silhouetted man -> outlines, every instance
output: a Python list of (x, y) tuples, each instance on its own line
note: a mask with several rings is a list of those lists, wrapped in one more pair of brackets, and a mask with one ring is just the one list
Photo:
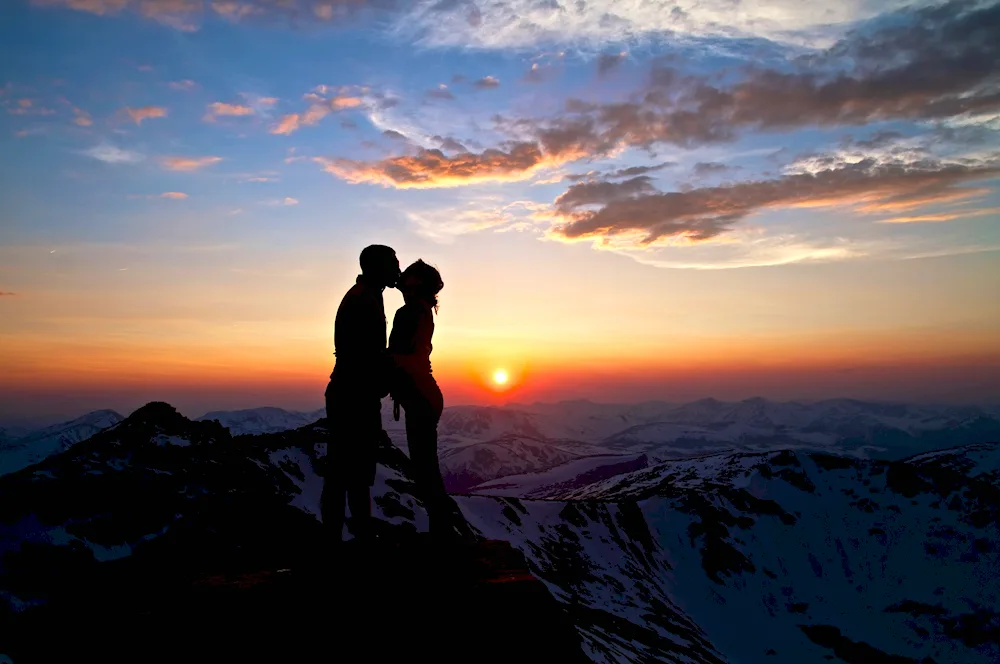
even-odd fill
[(370, 245), (360, 253), (361, 273), (338, 307), (335, 325), (335, 366), (325, 394), (329, 436), (325, 482), (321, 497), (322, 520), (327, 532), (327, 544), (333, 547), (340, 543), (345, 515), (345, 495), (352, 517), (349, 528), (356, 538), (364, 539), (370, 536), (371, 522), (370, 488), (375, 481), (375, 449), (382, 433), (381, 414), (381, 399), (389, 393), (386, 321), (383, 300), (383, 289), (396, 286), (401, 270), (393, 248), (381, 245)]

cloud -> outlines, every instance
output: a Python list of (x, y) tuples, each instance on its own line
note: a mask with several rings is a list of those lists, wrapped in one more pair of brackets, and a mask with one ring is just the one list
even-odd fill
[(138, 163), (144, 159), (144, 155), (139, 153), (123, 149), (107, 144), (102, 144), (81, 152), (83, 154), (100, 161), (111, 164), (132, 163)]
[(282, 199), (272, 199), (261, 202), (262, 205), (273, 206), (295, 206), (299, 204), (299, 202), (297, 199), (290, 197), (286, 197)]
[(416, 228), (418, 234), (437, 242), (445, 244), (453, 242), (457, 236), (489, 230), (496, 232), (527, 230), (537, 228), (538, 221), (534, 216), (535, 212), (546, 206), (530, 201), (514, 201), (505, 205), (488, 199), (473, 199), (462, 205), (434, 210), (405, 210), (404, 214)]
[(528, 71), (524, 75), (522, 81), (529, 83), (540, 83), (544, 81), (544, 75), (538, 62), (532, 64)]
[(169, 87), (175, 90), (184, 91), (189, 91), (194, 89), (197, 85), (193, 80), (187, 79), (176, 81), (168, 83)]
[(627, 56), (626, 50), (621, 52), (612, 54), (603, 54), (598, 57), (597, 62), (597, 72), (598, 76), (602, 77), (608, 74), (622, 64)]
[(455, 97), (447, 88), (446, 84), (440, 84), (438, 88), (431, 89), (426, 94), (427, 97), (436, 99), (449, 100), (453, 100)]
[(606, 177), (611, 178), (633, 177), (644, 174), (661, 170), (669, 167), (676, 166), (676, 162), (662, 162), (662, 163), (650, 166), (639, 166), (620, 169), (608, 174)]
[(622, 178), (632, 178), (661, 170), (670, 167), (677, 166), (676, 162), (668, 162), (647, 166), (637, 166), (624, 168), (602, 173), (598, 171), (590, 171), (586, 173), (578, 174), (570, 174), (560, 179), (575, 182), (603, 179), (610, 180)]
[(133, 109), (129, 107), (124, 108), (125, 113), (139, 126), (144, 120), (167, 117), (168, 113), (167, 109), (163, 107), (150, 106)]
[(491, 149), (478, 153), (463, 152), (450, 157), (437, 149), (421, 149), (414, 155), (399, 156), (373, 162), (368, 162), (345, 159), (315, 158), (325, 171), (352, 183), (370, 183), (399, 188), (421, 188), (450, 187), (481, 182), (519, 181), (529, 178), (541, 169), (562, 164), (561, 159), (544, 154), (535, 143), (519, 143), (508, 146), (507, 150)]
[(442, 150), (446, 150), (452, 152), (468, 152), (468, 149), (462, 144), (453, 138), (436, 135), (430, 139), (437, 143)]
[(198, 29), (201, 21), (205, 16), (218, 16), (233, 22), (237, 22), (250, 19), (299, 21), (303, 18), (327, 21), (337, 18), (346, 19), (369, 7), (388, 7), (393, 3), (378, 0), (114, 0), (31, 0), (34, 5), (62, 7), (103, 16), (115, 15), (128, 11), (182, 31), (193, 31)]
[(872, 212), (871, 205), (932, 201), (974, 195), (977, 190), (958, 186), (971, 181), (1000, 176), (1000, 156), (987, 160), (937, 161), (929, 159), (918, 161), (881, 161), (874, 159), (838, 163), (824, 170), (792, 173), (778, 179), (754, 181), (675, 192), (651, 193), (641, 177), (619, 183), (602, 182), (574, 184), (555, 201), (553, 236), (565, 240), (626, 238), (637, 246), (648, 245), (664, 238), (683, 237), (696, 241), (710, 239), (732, 230), (734, 224), (759, 211), (780, 208), (822, 208), (835, 207), (858, 212)]
[(160, 158), (160, 163), (165, 169), (175, 171), (194, 171), (214, 164), (219, 162), (223, 159), (217, 156), (195, 157), (182, 157), (173, 156)]
[(500, 80), (492, 76), (486, 76), (473, 82), (473, 86), (477, 89), (494, 89), (500, 87)]
[(361, 98), (353, 96), (335, 96), (330, 101), (330, 106), (332, 110), (341, 110), (360, 107), (364, 102)]
[[(319, 94), (309, 93), (304, 98), (312, 103), (304, 113), (294, 113), (283, 116), (279, 122), (272, 128), (271, 134), (288, 135), (302, 127), (315, 125), (332, 112), (346, 110), (359, 107), (364, 104), (364, 100), (360, 97), (348, 95), (337, 95), (327, 100)], [(328, 92), (327, 86), (320, 86), (316, 89), (324, 95)]]
[(501, 128), (521, 140), (532, 136), (548, 152), (557, 153), (568, 148), (599, 156), (627, 146), (649, 149), (658, 144), (671, 144), (687, 148), (710, 143), (731, 141), (746, 131), (782, 131), (804, 127), (859, 125), (892, 120), (930, 120), (977, 115), (985, 117), (1000, 110), (1000, 4), (980, 8), (954, 3), (900, 14), (885, 28), (852, 33), (826, 50), (794, 61), (786, 71), (749, 66), (723, 84), (704, 76), (686, 74), (660, 65), (652, 68), (647, 85), (635, 93), (630, 101), (597, 103), (569, 99), (565, 114), (546, 120), (501, 118)]
[(16, 293), (7, 291), (0, 291), (0, 297), (7, 297), (16, 296)]
[(280, 135), (288, 135), (300, 128), (301, 120), (299, 113), (293, 113), (283, 116), (275, 127), (273, 127), (270, 133)]
[(958, 210), (942, 213), (905, 216), (882, 219), (879, 220), (880, 223), (911, 223), (944, 222), (973, 217), (1000, 215), (1000, 207)]
[(82, 127), (87, 127), (93, 124), (90, 114), (82, 109), (74, 107), (72, 109), (74, 116), (73, 123)]
[(409, 143), (409, 139), (403, 134), (398, 131), (387, 129), (382, 132), (382, 135), (390, 139), (404, 142)]
[(203, 117), (203, 121), (212, 122), (219, 116), (248, 116), (254, 114), (254, 110), (249, 106), (237, 104), (232, 104), (220, 102), (215, 102), (208, 105), (205, 115)]
[(181, 200), (189, 198), (186, 193), (178, 192), (167, 192), (160, 194), (160, 198), (170, 199), (175, 200)]
[(794, 0), (775, 0), (765, 3), (746, 3), (735, 6), (729, 0), (648, 0), (629, 2), (562, 0), (478, 0), (475, 4), (425, 0), (416, 2), (396, 19), (395, 32), (426, 46), (502, 50), (530, 50), (552, 45), (566, 45), (592, 52), (607, 45), (667, 38), (674, 42), (704, 38), (758, 38), (796, 44), (823, 42), (848, 29), (852, 25), (888, 9), (901, 6), (902, 2), (876, 3), (838, 3), (834, 7), (823, 3)]
[(719, 173), (723, 173), (728, 171), (732, 168), (726, 164), (715, 162), (699, 162), (694, 165), (693, 169), (695, 176), (706, 176)]

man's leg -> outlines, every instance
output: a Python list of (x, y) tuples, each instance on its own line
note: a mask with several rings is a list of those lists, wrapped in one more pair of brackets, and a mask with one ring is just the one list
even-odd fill
[(372, 521), (370, 487), (365, 483), (354, 483), (347, 487), (347, 500), (351, 515), (351, 520), (349, 528), (354, 537), (359, 540), (367, 540), (372, 538), (371, 525)]
[(344, 435), (349, 432), (344, 429), (345, 424), (333, 380), (331, 379), (325, 394), (325, 401), (327, 417), (327, 450), (324, 462), (324, 483), (320, 499), (320, 507), (326, 548), (331, 550), (341, 543), (345, 516), (346, 475), (343, 466), (343, 460), (341, 453)]
[(347, 488), (344, 481), (344, 475), (341, 469), (337, 467), (336, 460), (331, 458), (332, 450), (328, 449), (326, 461), (326, 470), (320, 502), (321, 514), (327, 548), (334, 548), (341, 542), (345, 515), (345, 495)]

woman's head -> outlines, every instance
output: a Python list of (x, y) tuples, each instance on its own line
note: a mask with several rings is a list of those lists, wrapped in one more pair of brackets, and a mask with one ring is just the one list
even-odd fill
[(404, 298), (408, 300), (412, 298), (425, 302), (436, 309), (438, 305), (437, 295), (443, 287), (443, 283), (439, 270), (419, 259), (404, 270), (400, 276), (399, 283), (399, 288), (403, 292)]

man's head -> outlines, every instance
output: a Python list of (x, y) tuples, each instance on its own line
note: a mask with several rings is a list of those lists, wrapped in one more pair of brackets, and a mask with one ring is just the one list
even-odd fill
[(400, 273), (399, 261), (393, 249), (384, 245), (371, 245), (362, 250), (360, 257), (360, 264), (363, 275), (374, 283), (382, 287), (395, 287), (398, 281)]

